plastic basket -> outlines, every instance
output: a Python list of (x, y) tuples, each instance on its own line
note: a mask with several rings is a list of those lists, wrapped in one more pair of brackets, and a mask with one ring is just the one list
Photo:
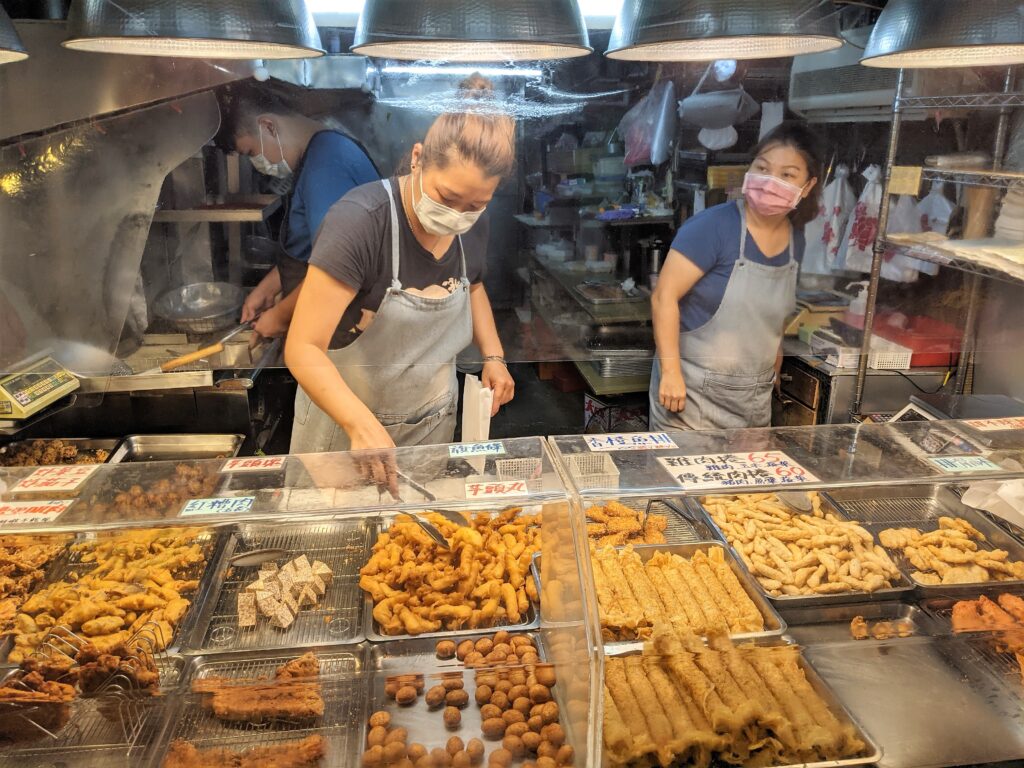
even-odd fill
[(910, 369), (913, 350), (875, 336), (872, 341), (868, 364), (869, 368), (879, 370), (903, 370)]
[(619, 471), (612, 458), (608, 453), (571, 454), (565, 458), (571, 476), (578, 489), (582, 490), (594, 488), (619, 488)]
[(541, 458), (514, 458), (510, 459), (500, 459), (495, 462), (498, 481), (526, 481), (526, 485), (529, 492), (534, 493), (543, 490), (543, 463)]

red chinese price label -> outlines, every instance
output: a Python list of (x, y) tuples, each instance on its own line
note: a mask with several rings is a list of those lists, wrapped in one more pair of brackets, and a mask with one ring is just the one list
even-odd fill
[(70, 500), (52, 500), (32, 502), (27, 501), (17, 502), (0, 502), (0, 526), (28, 525), (52, 522), (64, 512), (74, 502)]
[(66, 466), (40, 467), (18, 482), (11, 488), (11, 492), (46, 492), (51, 493), (70, 492), (75, 490), (80, 486), (95, 472), (99, 469), (99, 465), (69, 465)]
[(490, 498), (527, 495), (529, 491), (527, 481), (483, 481), (479, 482), (467, 482), (465, 486), (467, 499)]
[(286, 456), (254, 456), (228, 459), (221, 468), (221, 473), (258, 472), (264, 472), (277, 471), (283, 468)]
[(814, 482), (819, 479), (781, 451), (761, 451), (762, 452), (708, 454), (681, 456), (659, 457), (658, 461), (672, 476), (675, 481), (688, 490), (705, 490), (763, 486), (768, 487)]

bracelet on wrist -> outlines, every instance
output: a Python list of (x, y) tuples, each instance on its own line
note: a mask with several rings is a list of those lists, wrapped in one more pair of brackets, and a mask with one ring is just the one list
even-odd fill
[(488, 355), (483, 357), (483, 362), (498, 362), (503, 365), (507, 365), (506, 361), (504, 357), (500, 355)]

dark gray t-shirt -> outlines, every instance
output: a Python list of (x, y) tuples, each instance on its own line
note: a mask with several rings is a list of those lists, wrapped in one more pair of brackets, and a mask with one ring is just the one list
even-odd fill
[[(372, 182), (353, 189), (331, 207), (322, 224), (313, 247), (310, 263), (356, 290), (357, 294), (345, 312), (331, 344), (332, 349), (346, 346), (370, 325), (392, 279), (389, 197), (381, 182)], [(460, 274), (458, 238), (439, 261), (416, 240), (402, 205), (397, 178), (391, 178), (400, 228), (400, 280), (404, 289), (430, 292), (444, 289), (451, 293), (457, 287)], [(469, 232), (462, 236), (469, 281), (474, 285), (484, 279), (489, 225), (486, 213)]]

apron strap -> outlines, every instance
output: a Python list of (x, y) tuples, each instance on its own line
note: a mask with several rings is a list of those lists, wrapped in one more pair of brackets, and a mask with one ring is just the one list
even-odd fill
[(468, 273), (464, 248), (463, 243), (462, 236), (458, 234), (457, 238), (460, 255), (460, 269), (461, 267), (460, 279), (464, 282), (468, 282)]
[[(745, 248), (748, 234), (745, 211), (745, 204), (743, 200), (737, 200), (736, 203), (740, 216), (741, 224), (741, 233), (739, 253), (739, 261), (746, 261)], [(794, 233), (792, 223), (790, 223), (790, 231), (787, 249), (789, 258), (788, 266), (796, 263), (793, 249)]]
[(385, 178), (381, 182), (387, 193), (389, 200), (389, 208), (391, 229), (392, 271), (392, 287), (396, 290), (401, 290), (401, 283), (399, 278), (400, 262), (400, 234), (398, 214), (393, 190), (389, 179)]

